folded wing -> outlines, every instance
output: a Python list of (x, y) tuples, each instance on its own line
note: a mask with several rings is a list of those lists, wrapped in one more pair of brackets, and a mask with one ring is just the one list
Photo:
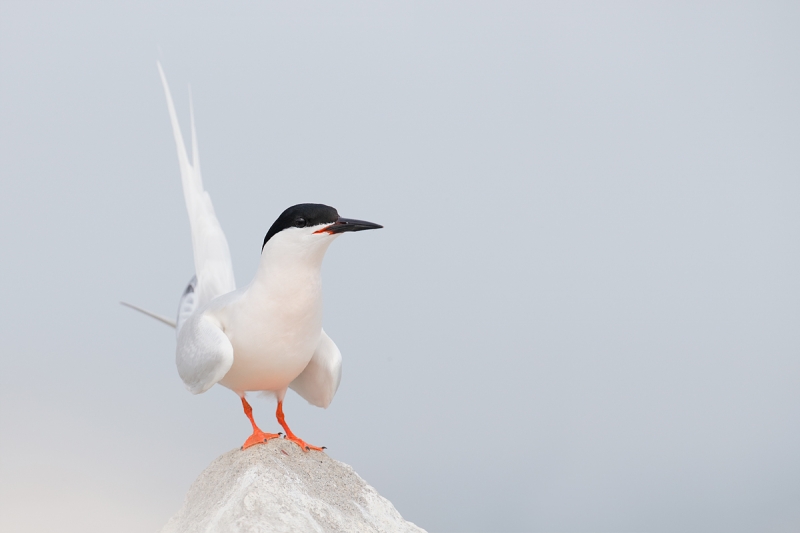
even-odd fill
[(188, 390), (194, 394), (198, 394), (206, 391), (226, 375), (233, 363), (233, 348), (230, 341), (218, 322), (213, 318), (201, 313), (195, 313), (185, 321), (184, 326), (178, 334), (176, 357), (178, 371)]
[(318, 346), (311, 360), (305, 370), (288, 386), (314, 406), (325, 408), (330, 404), (337, 390), (341, 380), (342, 356), (337, 346), (323, 330)]

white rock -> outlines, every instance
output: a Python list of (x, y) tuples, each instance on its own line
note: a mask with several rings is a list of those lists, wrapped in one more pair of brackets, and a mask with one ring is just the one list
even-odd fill
[(296, 445), (282, 439), (274, 439), (263, 445), (256, 445), (244, 451), (237, 449), (220, 456), (193, 482), (182, 508), (163, 528), (162, 533), (187, 533), (346, 532), (392, 532), (425, 533), (422, 529), (404, 520), (391, 503), (365, 482), (348, 466), (320, 452), (304, 452)]

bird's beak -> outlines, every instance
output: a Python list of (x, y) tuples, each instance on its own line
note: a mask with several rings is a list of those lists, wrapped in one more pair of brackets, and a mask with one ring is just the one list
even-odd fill
[(345, 232), (360, 231), (384, 228), (381, 225), (365, 221), (343, 218), (339, 218), (336, 222), (321, 229), (314, 232), (316, 234), (322, 233), (333, 234), (337, 234)]

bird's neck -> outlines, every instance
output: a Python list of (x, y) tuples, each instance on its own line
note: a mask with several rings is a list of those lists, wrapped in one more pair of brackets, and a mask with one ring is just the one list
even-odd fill
[(279, 241), (274, 243), (268, 242), (262, 253), (257, 272), (252, 285), (254, 289), (267, 289), (271, 291), (291, 291), (308, 284), (315, 285), (320, 283), (322, 262), (328, 245), (319, 245), (306, 247), (298, 246), (292, 243), (286, 244)]

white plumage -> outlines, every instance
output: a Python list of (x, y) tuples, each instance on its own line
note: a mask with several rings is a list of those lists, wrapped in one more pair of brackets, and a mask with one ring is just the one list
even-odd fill
[[(181, 298), (176, 324), (177, 334), (176, 362), (179, 374), (189, 391), (198, 395), (218, 383), (234, 391), (241, 397), (246, 413), (253, 424), (254, 434), (244, 446), (259, 442), (261, 437), (274, 438), (272, 434), (263, 434), (256, 426), (244, 394), (249, 391), (266, 391), (274, 394), (279, 402), (277, 415), (288, 436), (303, 446), (312, 448), (293, 435), (284, 422), (281, 404), (287, 389), (291, 388), (310, 403), (323, 408), (330, 404), (340, 383), (342, 358), (338, 348), (322, 329), (321, 265), (328, 246), (341, 232), (380, 228), (377, 224), (340, 218), (334, 209), (320, 204), (301, 204), (284, 212), (267, 235), (256, 275), (250, 284), (237, 290), (227, 241), (216, 217), (210, 197), (203, 187), (199, 164), (193, 114), (191, 119), (192, 151), (191, 162), (187, 153), (164, 72), (159, 65), (177, 149), (184, 195), (190, 222), (196, 273)], [(168, 319), (145, 312), (169, 324)]]
[(341, 355), (335, 344), (322, 330), (322, 302), (320, 268), (327, 246), (339, 235), (313, 234), (319, 227), (287, 229), (272, 238), (264, 248), (256, 277), (249, 285), (237, 291), (228, 244), (215, 213), (209, 194), (204, 190), (200, 171), (193, 111), (191, 115), (192, 159), (188, 157), (166, 77), (160, 64), (159, 70), (164, 88), (177, 149), (185, 201), (190, 221), (196, 274), (181, 302), (177, 324), (177, 366), (181, 378), (192, 393), (202, 393), (218, 382), (241, 395), (247, 391), (270, 391), (282, 400), (287, 389), (298, 378), (297, 392), (312, 404), (326, 408), (333, 398), (341, 378)]

